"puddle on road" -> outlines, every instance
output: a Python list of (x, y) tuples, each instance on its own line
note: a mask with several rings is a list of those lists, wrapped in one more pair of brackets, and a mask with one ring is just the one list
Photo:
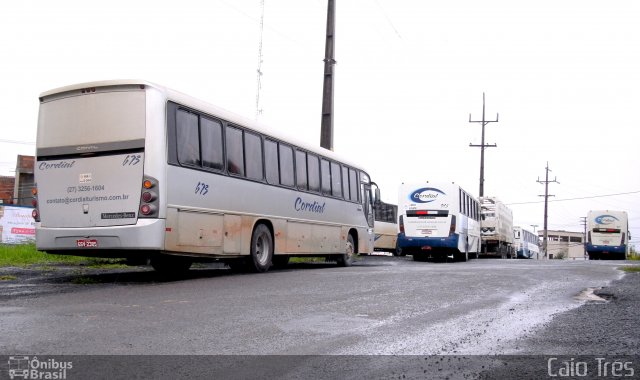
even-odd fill
[(599, 296), (594, 293), (596, 290), (600, 290), (602, 288), (588, 288), (586, 289), (585, 289), (576, 296), (575, 295), (575, 299), (582, 301), (588, 301), (605, 303), (609, 301)]

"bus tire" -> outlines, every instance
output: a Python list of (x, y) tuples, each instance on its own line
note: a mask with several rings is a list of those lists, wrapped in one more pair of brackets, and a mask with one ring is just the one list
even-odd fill
[(252, 235), (249, 261), (251, 270), (255, 272), (266, 272), (272, 264), (274, 247), (273, 238), (270, 229), (264, 224), (260, 223), (255, 228)]
[(338, 256), (336, 261), (337, 261), (338, 266), (344, 267), (348, 267), (352, 265), (354, 259), (355, 253), (355, 246), (353, 236), (349, 233), (345, 247), (345, 253)]

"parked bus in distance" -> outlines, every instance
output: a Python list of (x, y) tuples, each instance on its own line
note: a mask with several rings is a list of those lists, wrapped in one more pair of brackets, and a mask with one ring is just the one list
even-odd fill
[(374, 213), (375, 218), (374, 227), (375, 238), (374, 249), (376, 251), (389, 252), (397, 256), (396, 245), (398, 233), (397, 216), (397, 205), (385, 203), (380, 201), (375, 204)]
[(517, 258), (530, 259), (539, 259), (539, 239), (537, 235), (530, 231), (518, 226), (513, 227), (514, 245)]
[(374, 246), (374, 195), (380, 192), (363, 168), (329, 151), (294, 139), (188, 95), (145, 81), (115, 80), (74, 85), (45, 92), (40, 97), (36, 151), (34, 212), (37, 249), (57, 254), (125, 258), (149, 261), (156, 270), (164, 272), (186, 271), (194, 260), (219, 260), (240, 268), (263, 272), (273, 265), (285, 265), (291, 256), (319, 256), (334, 260), (341, 266), (350, 266), (356, 253), (372, 253)]
[(587, 232), (586, 251), (590, 260), (609, 259), (616, 259), (625, 260), (629, 253), (629, 241), (628, 216), (625, 211), (599, 210), (593, 210), (588, 212), (587, 217)]
[(455, 183), (427, 183), (418, 184), (404, 184), (400, 185), (398, 206), (399, 220), (398, 249), (401, 254), (412, 254), (414, 260), (419, 261), (427, 259), (440, 259), (452, 257), (458, 261), (467, 261), (470, 255), (477, 258), (480, 251), (480, 208), (477, 200)]
[(481, 212), (481, 219), (480, 224), (482, 241), (481, 246), (481, 255), (486, 257), (515, 258), (513, 227), (513, 215), (511, 209), (508, 207), (496, 197), (485, 196), (480, 198)]

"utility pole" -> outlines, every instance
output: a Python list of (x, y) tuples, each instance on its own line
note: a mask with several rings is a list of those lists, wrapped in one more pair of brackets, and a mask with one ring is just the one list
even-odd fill
[(549, 183), (559, 183), (555, 177), (553, 181), (549, 181), (549, 172), (551, 171), (547, 161), (546, 169), (545, 180), (541, 181), (538, 176), (537, 182), (542, 184), (543, 182), (545, 185), (545, 194), (540, 196), (545, 196), (544, 207), (544, 227), (543, 244), (544, 258), (548, 258), (548, 249), (547, 251), (548, 245), (548, 197), (556, 195), (548, 195), (548, 187)]
[(584, 229), (583, 242), (583, 255), (586, 260), (587, 257), (586, 247), (587, 241), (586, 242), (587, 231), (587, 217), (580, 217), (581, 223), (582, 224)]
[(484, 197), (484, 151), (486, 147), (497, 147), (497, 144), (485, 144), (485, 126), (489, 123), (494, 122), (498, 122), (498, 114), (496, 114), (496, 120), (489, 121), (485, 120), (485, 94), (483, 91), (483, 100), (482, 121), (471, 121), (471, 114), (469, 114), (469, 123), (482, 123), (482, 127), (481, 144), (479, 145), (469, 144), (470, 147), (481, 147), (480, 172), (479, 197)]
[(328, 0), (327, 16), (326, 37), (325, 47), (324, 70), (323, 94), (321, 127), (320, 146), (329, 150), (333, 150), (333, 87), (334, 79), (333, 75), (336, 62), (334, 57), (335, 49), (335, 0)]

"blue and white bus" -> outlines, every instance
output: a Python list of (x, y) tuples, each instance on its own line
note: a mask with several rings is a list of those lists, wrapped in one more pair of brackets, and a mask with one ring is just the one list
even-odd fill
[(534, 233), (528, 230), (518, 226), (513, 227), (514, 243), (517, 258), (530, 259), (539, 259), (539, 240), (538, 236)]
[(35, 188), (36, 245), (39, 250), (60, 254), (150, 260), (156, 271), (185, 271), (195, 259), (215, 259), (258, 272), (267, 271), (272, 264), (286, 264), (290, 256), (321, 256), (337, 261), (339, 265), (349, 266), (357, 253), (371, 253), (374, 248), (373, 184), (364, 169), (330, 151), (301, 142), (215, 106), (173, 90), (146, 81), (114, 80), (73, 85), (41, 93), (36, 147)]
[(586, 251), (590, 260), (607, 259), (616, 259), (625, 260), (629, 252), (629, 241), (628, 218), (626, 211), (598, 210), (590, 210), (587, 215), (587, 232)]
[(467, 261), (470, 255), (477, 258), (481, 248), (480, 229), (480, 209), (478, 200), (455, 183), (428, 183), (402, 184), (399, 189), (398, 213), (399, 218), (398, 250), (403, 254), (411, 254), (416, 261), (452, 257), (458, 261)]

